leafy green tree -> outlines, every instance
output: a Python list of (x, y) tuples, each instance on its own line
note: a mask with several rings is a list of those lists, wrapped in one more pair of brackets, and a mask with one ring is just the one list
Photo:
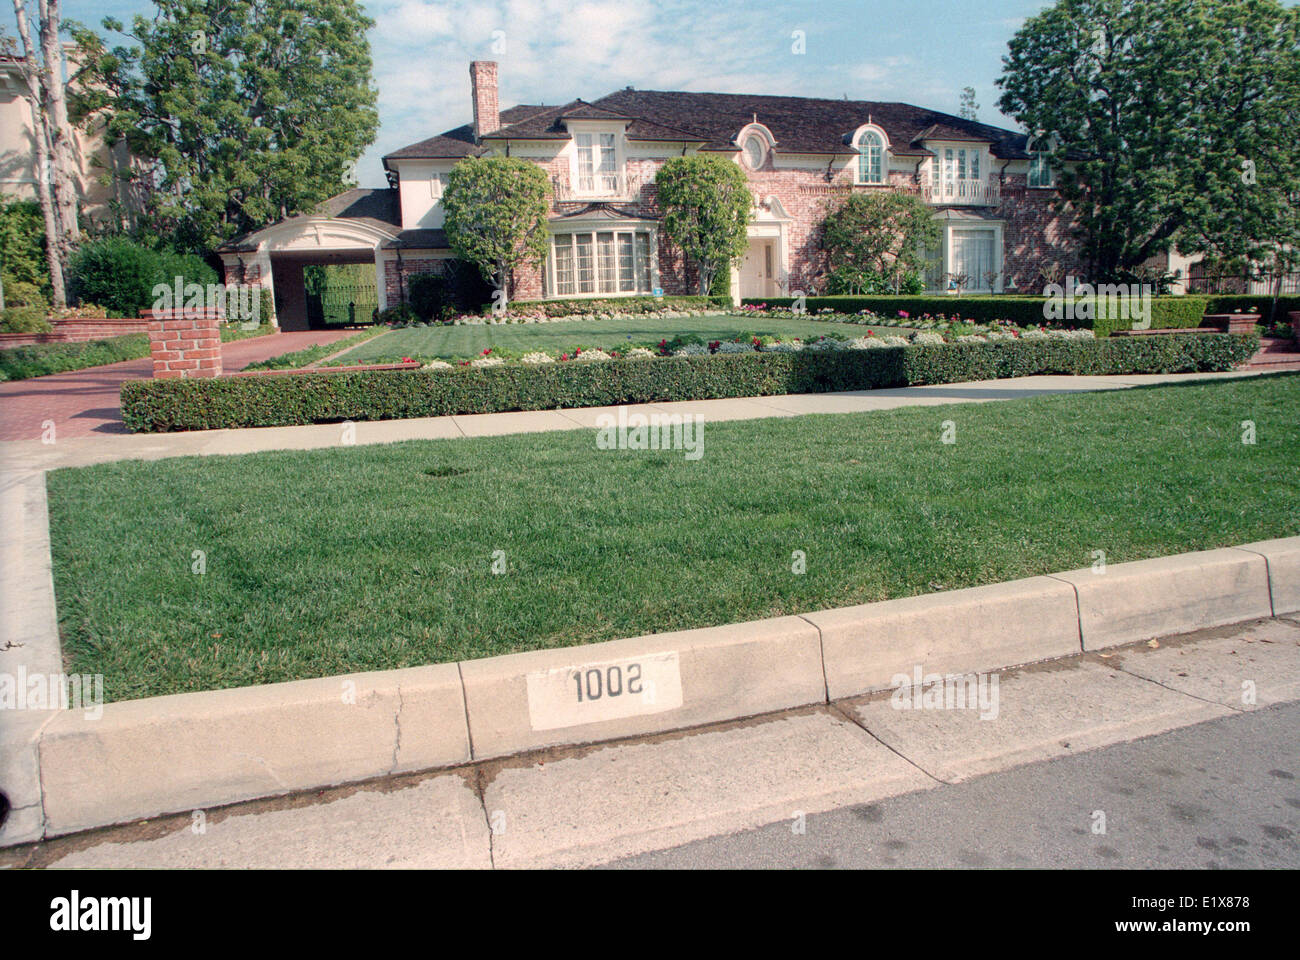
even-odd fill
[(748, 244), (746, 228), (752, 216), (753, 199), (745, 175), (736, 164), (722, 157), (696, 156), (670, 158), (660, 167), (655, 180), (664, 230), (669, 240), (681, 250), (686, 260), (696, 266), (698, 273), (698, 293), (705, 296), (710, 292), (714, 280), (744, 255)]
[(128, 32), (119, 20), (105, 19), (104, 29), (126, 34), (137, 45), (108, 48), (90, 31), (78, 28), (73, 34), (84, 51), (86, 83), (80, 86), (75, 108), (79, 117), (106, 117), (110, 139), (123, 138), (144, 168), (136, 173), (146, 199), (146, 227), (186, 249), (208, 250), (234, 236), (311, 209), (349, 184), (353, 164), (374, 138), (378, 123), (367, 31), (373, 24), (356, 0), (156, 0), (154, 17), (136, 16)]
[(926, 264), (926, 251), (940, 243), (940, 229), (929, 206), (916, 195), (894, 191), (872, 191), (852, 194), (830, 211), (823, 222), (822, 246), (826, 249), (832, 275), (844, 293), (876, 293), (883, 284), (897, 293), (905, 285), (914, 288), (910, 280), (923, 272)]
[(444, 228), (451, 248), (457, 256), (477, 266), (484, 277), (495, 284), (499, 296), (493, 309), (503, 309), (508, 302), (510, 274), (524, 263), (541, 263), (546, 256), (548, 243), (546, 224), (550, 201), (550, 185), (542, 168), (526, 160), (507, 157), (468, 158), (456, 164), (450, 172), (442, 200), (445, 216)]
[(47, 305), (51, 294), (51, 286), (46, 257), (44, 220), (40, 205), (34, 201), (15, 200), (0, 203), (0, 285), (6, 305)]
[(1012, 39), (1004, 62), (999, 107), (1034, 133), (1035, 148), (1047, 154), (1058, 178), (1058, 209), (1075, 217), (1083, 250), (1095, 279), (1131, 279), (1146, 260), (1172, 246), (1185, 253), (1257, 259), (1300, 246), (1300, 136), (1300, 11), (1271, 0), (1062, 0), (1027, 21)]

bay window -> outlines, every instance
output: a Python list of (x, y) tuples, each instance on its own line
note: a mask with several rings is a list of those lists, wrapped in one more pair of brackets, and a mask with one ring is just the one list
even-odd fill
[(560, 297), (590, 295), (631, 295), (651, 293), (654, 272), (652, 234), (647, 230), (629, 228), (558, 233), (552, 236), (546, 281), (549, 295)]

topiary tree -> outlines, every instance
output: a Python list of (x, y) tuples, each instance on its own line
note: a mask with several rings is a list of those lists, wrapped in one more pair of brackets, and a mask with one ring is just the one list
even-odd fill
[(745, 175), (735, 163), (722, 157), (695, 156), (669, 158), (660, 168), (655, 179), (664, 230), (670, 241), (681, 250), (686, 260), (696, 266), (698, 273), (698, 294), (709, 295), (715, 278), (744, 255), (748, 242), (746, 228), (752, 217), (753, 200)]
[(904, 285), (913, 288), (926, 263), (926, 249), (935, 247), (940, 241), (940, 228), (933, 218), (933, 211), (920, 197), (909, 193), (875, 190), (870, 192), (852, 194), (828, 213), (822, 224), (822, 245), (827, 251), (831, 275), (840, 286), (858, 285), (860, 289), (845, 289), (840, 292), (861, 294), (876, 292), (883, 285), (897, 294)]
[(550, 205), (550, 185), (541, 167), (522, 159), (505, 157), (468, 158), (456, 164), (450, 172), (442, 201), (445, 214), (444, 228), (451, 248), (459, 257), (477, 266), (485, 278), (495, 283), (498, 295), (494, 309), (503, 310), (508, 302), (510, 272), (526, 263), (541, 263), (547, 252), (546, 218)]

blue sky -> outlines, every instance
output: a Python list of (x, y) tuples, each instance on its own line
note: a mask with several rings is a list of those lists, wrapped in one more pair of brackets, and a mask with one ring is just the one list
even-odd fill
[[(980, 120), (1014, 127), (997, 111), (995, 82), (1008, 41), (1025, 18), (1050, 5), (1042, 0), (891, 0), (442, 0), (371, 0), (364, 5), (376, 24), (370, 33), (381, 124), (377, 140), (357, 164), (357, 178), (362, 186), (383, 186), (382, 154), (471, 120), (467, 64), (472, 59), (499, 60), (502, 107), (521, 102), (564, 103), (579, 96), (590, 101), (622, 87), (781, 94), (906, 101), (956, 113), (961, 88), (976, 88)], [(146, 0), (64, 0), (64, 16), (98, 26), (104, 16), (152, 15), (155, 6)], [(793, 31), (804, 31), (806, 53), (793, 53)]]

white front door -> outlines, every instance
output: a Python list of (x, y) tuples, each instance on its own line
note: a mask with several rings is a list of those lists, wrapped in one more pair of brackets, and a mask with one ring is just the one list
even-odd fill
[(774, 275), (774, 264), (775, 254), (774, 243), (769, 240), (750, 241), (746, 254), (740, 267), (740, 294), (742, 298), (762, 298), (772, 296), (772, 282)]

